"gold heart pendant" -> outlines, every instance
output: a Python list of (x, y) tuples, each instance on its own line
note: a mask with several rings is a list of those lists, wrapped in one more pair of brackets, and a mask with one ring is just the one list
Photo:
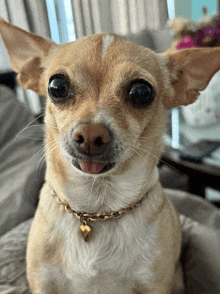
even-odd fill
[(87, 225), (82, 224), (81, 226), (80, 224), (79, 232), (82, 237), (86, 243), (87, 242), (90, 240), (90, 239), (92, 235), (92, 231), (91, 227), (86, 224)]

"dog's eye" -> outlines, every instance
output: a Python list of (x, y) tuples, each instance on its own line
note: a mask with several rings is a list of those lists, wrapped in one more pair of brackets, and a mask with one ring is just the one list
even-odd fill
[(146, 107), (152, 103), (155, 97), (155, 93), (152, 86), (147, 82), (145, 81), (136, 81), (138, 82), (134, 82), (131, 86), (129, 94), (129, 100), (135, 108), (141, 108)]
[(56, 101), (61, 100), (67, 97), (69, 93), (69, 84), (66, 78), (62, 76), (55, 76), (51, 78), (48, 86), (48, 90), (50, 97)]

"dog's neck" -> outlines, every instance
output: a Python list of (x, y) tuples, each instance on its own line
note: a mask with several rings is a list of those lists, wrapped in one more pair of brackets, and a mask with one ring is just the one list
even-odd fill
[(126, 207), (143, 197), (157, 182), (159, 177), (157, 167), (155, 167), (149, 171), (146, 167), (146, 161), (142, 159), (143, 160), (138, 161), (122, 174), (112, 177), (99, 177), (95, 178), (90, 176), (86, 176), (74, 171), (70, 171), (69, 181), (64, 184), (59, 182), (59, 178), (55, 177), (51, 177), (50, 169), (48, 169), (46, 179), (49, 184), (56, 192), (62, 200), (67, 200), (70, 206), (79, 211), (84, 211), (90, 213), (99, 213), (117, 211)]
[(62, 200), (67, 200), (70, 206), (79, 211), (84, 211), (90, 213), (97, 213), (117, 211), (126, 207), (143, 197), (157, 182), (159, 177), (157, 168), (155, 167), (149, 172), (146, 168), (145, 161), (141, 161), (138, 161), (122, 174), (112, 177), (99, 177), (95, 178), (90, 176), (83, 175), (77, 172), (71, 171), (70, 174), (69, 180), (66, 184), (61, 184), (56, 176), (51, 177), (50, 170), (47, 171), (46, 179), (49, 184), (56, 192)]

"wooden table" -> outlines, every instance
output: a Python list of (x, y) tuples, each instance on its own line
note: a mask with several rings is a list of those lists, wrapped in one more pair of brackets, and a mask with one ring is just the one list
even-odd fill
[(205, 163), (204, 162), (200, 163), (196, 163), (183, 160), (180, 159), (180, 151), (176, 150), (169, 146), (166, 146), (161, 158), (164, 163), (172, 167), (189, 176), (189, 189), (188, 187), (190, 193), (198, 195), (205, 198), (205, 188), (210, 187), (220, 191), (220, 167)]

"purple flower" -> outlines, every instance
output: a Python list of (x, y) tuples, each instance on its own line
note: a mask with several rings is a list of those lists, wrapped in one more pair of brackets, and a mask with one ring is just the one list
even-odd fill
[(196, 46), (200, 47), (209, 46), (209, 43), (211, 47), (212, 46), (211, 43), (214, 39), (216, 39), (220, 40), (220, 29), (216, 27), (211, 26), (207, 26), (199, 30), (198, 31), (195, 37), (195, 42)]
[(220, 46), (220, 20), (218, 20), (215, 27), (210, 25), (202, 28), (198, 30), (198, 31), (194, 38), (190, 36), (187, 36), (183, 37), (181, 41), (177, 44), (176, 49), (178, 50), (186, 48), (201, 47), (211, 47)]
[(214, 35), (214, 38), (218, 38), (216, 39), (220, 40), (220, 29), (216, 29), (216, 31)]
[(216, 21), (216, 26), (219, 30), (220, 29), (220, 19)]
[(181, 41), (177, 44), (176, 49), (178, 50), (182, 49), (195, 47), (194, 40), (191, 36), (187, 36), (183, 37)]

